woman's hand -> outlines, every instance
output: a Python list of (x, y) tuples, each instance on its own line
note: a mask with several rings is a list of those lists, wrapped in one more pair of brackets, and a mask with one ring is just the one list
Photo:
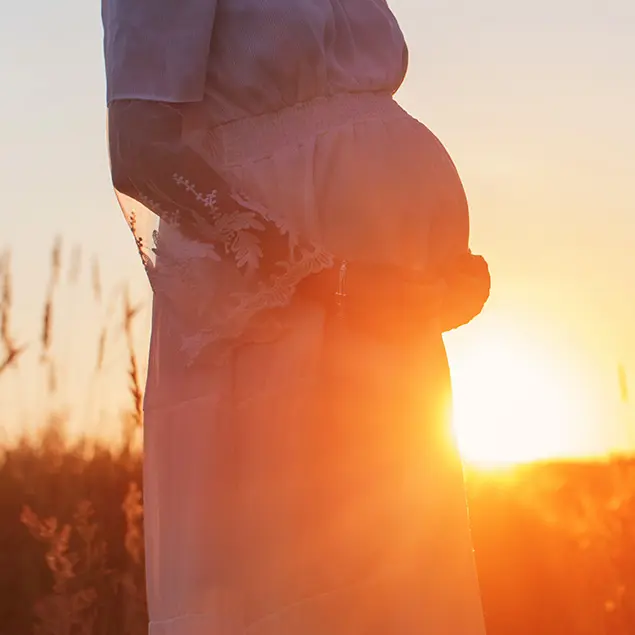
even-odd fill
[(445, 288), (441, 296), (439, 306), (439, 323), (443, 333), (455, 329), (468, 323), (481, 313), (490, 295), (491, 279), (488, 264), (482, 256), (469, 253), (452, 264), (446, 271), (442, 278)]
[[(488, 265), (482, 256), (468, 254), (448, 264), (441, 273), (426, 279), (417, 279), (407, 276), (397, 268), (361, 263), (346, 263), (343, 288), (344, 296), (340, 298), (342, 314), (352, 328), (365, 331), (380, 337), (414, 336), (418, 330), (431, 328), (446, 332), (468, 323), (482, 311), (490, 292), (490, 277)], [(338, 290), (340, 282), (340, 266), (335, 267), (309, 277), (299, 285), (299, 293), (325, 304), (332, 311), (338, 311)]]

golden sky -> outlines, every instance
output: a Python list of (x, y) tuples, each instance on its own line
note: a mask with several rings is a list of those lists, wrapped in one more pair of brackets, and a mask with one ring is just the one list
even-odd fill
[[(471, 203), (473, 248), (489, 259), (494, 280), (492, 300), (479, 320), (447, 338), (456, 389), (457, 427), (467, 454), (487, 461), (599, 453), (629, 447), (634, 414), (619, 401), (618, 363), (635, 372), (635, 151), (635, 82), (635, 10), (628, 0), (513, 3), (493, 0), (479, 2), (394, 0), (391, 4), (406, 33), (411, 53), (410, 71), (398, 99), (437, 134), (451, 152), (463, 179)], [(104, 84), (98, 2), (35, 3), (13, 3), (11, 15), (0, 22), (0, 52), (8, 63), (0, 64), (2, 139), (0, 179), (4, 206), (0, 219), (0, 245), (13, 247), (16, 279), (16, 326), (23, 339), (37, 337), (51, 242), (56, 233), (101, 259), (105, 288), (127, 278), (138, 295), (145, 295), (141, 268), (110, 189), (105, 144)], [(58, 334), (75, 343), (62, 347), (66, 356), (79, 361), (94, 344), (101, 312), (92, 306), (89, 291), (73, 299)], [(29, 397), (37, 385), (24, 370), (19, 379), (0, 382), (0, 397), (20, 395), (21, 411), (38, 401)], [(77, 369), (71, 382), (89, 382), (87, 373)], [(126, 387), (113, 364), (113, 383)], [(18, 425), (33, 419), (25, 414)]]

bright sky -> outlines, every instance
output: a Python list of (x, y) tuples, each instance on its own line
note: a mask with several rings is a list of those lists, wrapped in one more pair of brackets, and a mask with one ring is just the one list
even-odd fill
[[(616, 368), (621, 361), (635, 373), (635, 135), (635, 5), (629, 0), (535, 0), (529, 4), (504, 0), (457, 1), (393, 0), (392, 5), (406, 34), (411, 52), (410, 72), (398, 99), (444, 141), (460, 170), (471, 202), (474, 250), (488, 256), (495, 282), (493, 297), (481, 319), (447, 338), (456, 381), (458, 417), (468, 444), (515, 443), (504, 436), (520, 437), (532, 426), (544, 427), (540, 442), (545, 453), (592, 453), (626, 445), (629, 413), (620, 411)], [(100, 10), (97, 2), (31, 0), (6, 7), (0, 26), (0, 86), (0, 188), (4, 199), (0, 220), (0, 245), (14, 248), (18, 333), (28, 340), (37, 335), (51, 242), (55, 233), (99, 256), (108, 286), (128, 278), (139, 291), (144, 287), (139, 263), (110, 189), (105, 141), (104, 76), (102, 62)], [(67, 319), (73, 321), (74, 354), (81, 355), (94, 333), (96, 316), (89, 295), (67, 308)], [(507, 394), (489, 419), (492, 401), (485, 396)], [(486, 419), (497, 429), (484, 432)], [(16, 380), (10, 380), (10, 391), (18, 390)]]

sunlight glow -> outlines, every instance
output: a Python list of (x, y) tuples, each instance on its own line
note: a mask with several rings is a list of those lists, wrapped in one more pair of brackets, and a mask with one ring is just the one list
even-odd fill
[(562, 364), (555, 353), (546, 351), (509, 333), (495, 331), (479, 337), (477, 343), (466, 347), (453, 359), (452, 370), (454, 389), (454, 429), (461, 452), (466, 462), (473, 465), (487, 467), (531, 462), (539, 460), (575, 456), (581, 454), (585, 446), (583, 437), (589, 415), (583, 409), (583, 378), (576, 375), (575, 363)]

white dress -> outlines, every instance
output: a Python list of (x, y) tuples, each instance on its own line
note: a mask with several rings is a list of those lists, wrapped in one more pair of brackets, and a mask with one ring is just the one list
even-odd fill
[[(485, 631), (472, 551), (461, 464), (449, 426), (450, 384), (441, 331), (434, 323), (395, 322), (383, 338), (330, 319), (323, 304), (294, 292), (299, 281), (341, 259), (384, 265), (419, 273), (433, 272), (445, 262), (468, 251), (468, 211), (464, 192), (452, 161), (431, 131), (404, 112), (392, 98), (405, 73), (406, 46), (385, 0), (303, 0), (290, 9), (285, 0), (217, 0), (205, 33), (213, 26), (202, 91), (200, 77), (189, 84), (147, 80), (137, 98), (196, 102), (186, 107), (181, 142), (221, 176), (254, 213), (223, 216), (225, 249), (193, 241), (164, 219), (154, 235), (158, 256), (144, 239), (138, 243), (155, 289), (154, 318), (145, 406), (145, 518), (148, 595), (152, 635), (482, 635)], [(287, 242), (283, 257), (265, 277), (267, 247), (257, 237), (257, 217), (273, 222)], [(196, 202), (216, 211), (214, 192), (188, 176), (186, 166), (173, 179)], [(122, 196), (123, 207), (138, 237), (146, 220), (156, 221), (158, 205), (145, 199), (145, 207)], [(131, 98), (130, 85), (112, 73), (111, 100)]]

